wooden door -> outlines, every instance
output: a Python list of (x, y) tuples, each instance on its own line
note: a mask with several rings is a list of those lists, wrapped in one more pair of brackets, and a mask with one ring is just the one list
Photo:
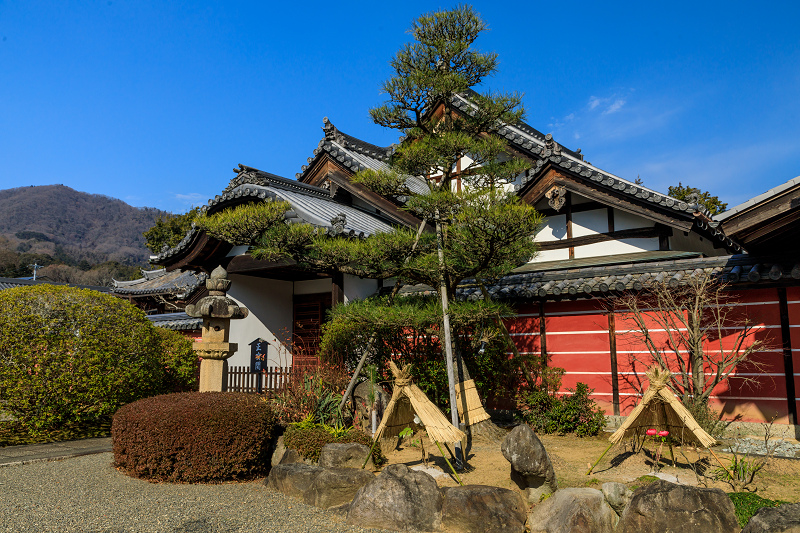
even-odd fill
[(321, 334), (321, 326), (326, 317), (326, 313), (331, 307), (332, 298), (330, 292), (325, 293), (294, 296), (293, 343), (293, 366), (297, 369), (317, 366), (319, 362), (317, 356)]

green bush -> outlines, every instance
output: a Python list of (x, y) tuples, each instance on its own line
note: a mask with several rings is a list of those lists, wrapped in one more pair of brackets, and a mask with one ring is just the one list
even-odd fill
[(23, 424), (35, 430), (44, 430), (70, 423), (94, 422), (109, 416), (124, 404), (162, 391), (164, 370), (158, 333), (142, 312), (124, 300), (94, 291), (51, 285), (38, 285), (8, 289), (0, 292), (0, 405)]
[(275, 416), (269, 404), (261, 397), (244, 393), (190, 392), (156, 396), (137, 401), (121, 408), (114, 416), (111, 430), (115, 465), (133, 476), (156, 481), (185, 482), (219, 482), (232, 479), (250, 479), (266, 475), (270, 463), (269, 450)]
[(560, 434), (573, 433), (580, 437), (597, 435), (605, 426), (605, 418), (603, 412), (590, 397), (593, 391), (585, 383), (578, 383), (575, 389), (567, 389), (571, 394), (559, 397), (547, 391), (535, 391), (523, 393), (518, 396), (517, 403), (523, 420), (531, 426), (534, 431), (541, 433), (556, 433)]
[[(334, 443), (358, 443), (372, 448), (373, 442), (371, 437), (361, 430), (352, 427), (340, 429), (321, 424), (306, 421), (289, 425), (284, 434), (284, 444), (287, 448), (295, 450), (302, 457), (316, 462), (319, 458), (322, 447), (327, 444)], [(372, 455), (373, 463), (377, 466), (384, 464), (387, 460), (383, 454), (379, 443), (375, 443)]]
[(163, 366), (163, 374), (161, 392), (184, 392), (195, 391), (198, 389), (197, 370), (200, 361), (192, 348), (193, 341), (177, 331), (161, 328), (154, 328), (160, 341), (160, 355)]
[(763, 498), (751, 492), (737, 492), (728, 494), (734, 505), (736, 517), (739, 523), (740, 527), (744, 528), (752, 516), (756, 514), (758, 510), (764, 507), (776, 507), (780, 505), (788, 503), (788, 502), (777, 500), (771, 500)]

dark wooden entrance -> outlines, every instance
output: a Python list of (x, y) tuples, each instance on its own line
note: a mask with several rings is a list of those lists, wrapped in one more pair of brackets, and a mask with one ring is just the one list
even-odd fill
[(325, 320), (327, 311), (331, 308), (332, 300), (331, 292), (324, 293), (294, 296), (293, 343), (293, 365), (298, 371), (302, 368), (312, 368), (317, 366), (319, 362), (317, 356), (321, 334), (321, 325)]

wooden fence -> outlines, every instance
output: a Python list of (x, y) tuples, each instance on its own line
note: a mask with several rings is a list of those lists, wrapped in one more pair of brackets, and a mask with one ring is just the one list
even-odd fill
[(262, 392), (268, 390), (276, 390), (286, 386), (294, 373), (293, 367), (269, 367), (262, 371), (261, 374), (251, 372), (249, 366), (233, 366), (228, 368), (227, 373), (227, 391), (234, 392)]

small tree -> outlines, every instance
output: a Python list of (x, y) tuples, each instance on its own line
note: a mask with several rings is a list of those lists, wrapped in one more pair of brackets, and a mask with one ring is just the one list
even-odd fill
[[(707, 275), (689, 276), (685, 284), (675, 287), (665, 283), (657, 283), (645, 292), (627, 294), (616, 302), (623, 311), (623, 317), (630, 320), (635, 328), (633, 334), (639, 344), (646, 347), (648, 358), (634, 354), (634, 362), (648, 367), (654, 362), (673, 371), (669, 386), (689, 409), (706, 408), (713, 390), (722, 383), (728, 381), (739, 365), (746, 362), (748, 367), (758, 370), (762, 365), (751, 356), (765, 347), (767, 340), (755, 338), (754, 324), (745, 317), (739, 316), (740, 310), (729, 305), (731, 299), (721, 283)], [(741, 377), (746, 382), (754, 383), (752, 378)]]
[(162, 252), (165, 247), (169, 248), (178, 244), (190, 229), (192, 223), (199, 213), (199, 207), (194, 207), (186, 213), (178, 215), (168, 215), (157, 219), (155, 225), (143, 233), (145, 240), (145, 244), (150, 251), (155, 254)]
[(708, 209), (711, 215), (715, 215), (724, 211), (727, 209), (728, 204), (720, 201), (719, 196), (712, 196), (710, 192), (687, 186), (683, 186), (681, 182), (676, 186), (668, 186), (668, 194), (677, 199), (689, 202), (694, 202)]
[[(406, 138), (393, 154), (389, 170), (366, 170), (354, 175), (353, 180), (384, 196), (394, 197), (421, 220), (421, 227), (374, 235), (366, 239), (331, 238), (309, 225), (276, 223), (264, 229), (251, 252), (254, 257), (273, 261), (288, 257), (307, 267), (381, 279), (396, 277), (407, 283), (424, 283), (437, 288), (441, 301), (440, 348), (446, 352), (453, 421), (458, 424), (455, 396), (455, 382), (470, 379), (465, 365), (453, 362), (449, 304), (459, 284), (466, 278), (497, 279), (535, 255), (536, 247), (532, 238), (542, 218), (534, 209), (507, 190), (506, 185), (528, 168), (529, 164), (506, 153), (507, 143), (494, 133), (503, 124), (518, 122), (523, 115), (520, 95), (479, 94), (471, 90), (496, 71), (497, 54), (474, 51), (473, 42), (488, 27), (469, 6), (451, 10), (424, 15), (412, 24), (411, 33), (416, 41), (403, 47), (390, 63), (396, 74), (382, 85), (389, 102), (369, 111), (375, 123), (400, 131)], [(223, 221), (223, 225), (214, 230), (219, 236), (230, 234), (246, 215), (243, 209), (239, 218), (215, 214), (199, 222), (204, 228)], [(467, 96), (471, 104), (470, 112), (460, 112), (455, 105), (455, 99)], [(408, 185), (410, 179), (422, 179), (428, 185), (424, 195)], [(435, 227), (435, 232), (424, 232), (429, 223)]]

